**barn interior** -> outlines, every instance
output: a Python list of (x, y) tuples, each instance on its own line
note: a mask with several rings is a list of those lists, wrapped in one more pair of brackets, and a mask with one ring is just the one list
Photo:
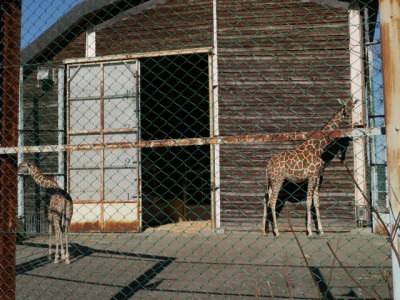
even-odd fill
[[(157, 140), (208, 137), (210, 133), (209, 77), (208, 72), (209, 66), (207, 54), (192, 54), (156, 57), (151, 57), (140, 60), (141, 76), (140, 96), (141, 100), (140, 122), (141, 140)], [(184, 220), (207, 220), (211, 218), (210, 159), (210, 146), (176, 146), (169, 147), (145, 148), (141, 151), (142, 194), (142, 224), (143, 228)]]

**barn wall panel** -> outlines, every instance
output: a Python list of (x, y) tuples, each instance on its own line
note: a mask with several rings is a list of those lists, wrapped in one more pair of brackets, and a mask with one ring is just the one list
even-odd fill
[[(336, 98), (346, 99), (350, 97), (350, 77), (348, 27), (347, 22), (348, 14), (346, 9), (328, 7), (315, 2), (283, 1), (234, 1), (218, 1), (219, 91), (220, 135), (237, 135), (319, 130), (341, 108)], [(272, 142), (264, 146), (234, 145), (221, 145), (221, 223), (223, 227), (248, 230), (260, 230), (266, 184), (265, 174), (266, 160), (273, 154), (293, 149), (301, 142)], [(324, 174), (324, 181), (320, 191), (322, 220), (326, 230), (349, 230), (354, 224), (353, 186), (345, 168), (339, 161), (333, 161)], [(296, 197), (303, 201), (291, 197), (285, 204), (278, 222), (281, 229), (288, 229), (287, 213), (289, 213), (292, 225), (304, 230), (305, 218), (304, 192)], [(341, 128), (349, 128), (350, 120), (342, 123)], [(352, 159), (347, 162), (352, 166)], [(347, 157), (352, 158), (350, 152)]]

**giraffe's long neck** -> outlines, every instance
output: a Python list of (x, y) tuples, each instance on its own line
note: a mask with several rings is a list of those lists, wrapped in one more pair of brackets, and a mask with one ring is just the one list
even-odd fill
[(54, 187), (58, 188), (59, 186), (55, 180), (44, 175), (37, 167), (30, 165), (28, 169), (28, 171), (31, 176), (35, 182), (43, 188), (47, 188)]
[(336, 130), (339, 126), (343, 118), (343, 112), (345, 108), (346, 107), (342, 107), (327, 123), (321, 130), (321, 132), (326, 133), (330, 132), (331, 131)]
[[(301, 144), (298, 148), (301, 151), (305, 150), (303, 149), (308, 149), (313, 152), (316, 156), (320, 157), (322, 154), (324, 150), (329, 144), (331, 141), (331, 137), (330, 139), (327, 135), (323, 137), (316, 139), (311, 139), (307, 140)], [(343, 118), (343, 111), (345, 108), (343, 107), (334, 115), (320, 131), (327, 134), (328, 133), (338, 128)]]

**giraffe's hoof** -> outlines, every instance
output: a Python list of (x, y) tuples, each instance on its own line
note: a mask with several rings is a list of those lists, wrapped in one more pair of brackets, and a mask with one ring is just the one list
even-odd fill
[(54, 262), (55, 264), (59, 264), (60, 261), (57, 259), (55, 259)]
[(318, 234), (318, 236), (324, 236), (324, 232), (322, 231), (321, 230)]
[(70, 260), (67, 258), (65, 261), (66, 264), (70, 264)]

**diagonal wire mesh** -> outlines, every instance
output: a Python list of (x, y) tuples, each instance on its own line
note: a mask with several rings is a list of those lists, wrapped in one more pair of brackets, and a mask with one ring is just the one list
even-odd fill
[[(377, 1), (260, 1), (161, 0), (139, 1), (26, 1), (10, 1), (22, 10), (21, 26), (10, 26), (8, 6), (1, 4), (1, 36), (2, 162), (12, 159), (11, 170), (1, 175), (11, 188), (1, 188), (1, 202), (11, 209), (16, 228), (11, 230), (2, 223), (2, 245), (15, 246), (15, 263), (10, 265), (10, 281), (6, 285), (18, 299), (93, 299), (170, 298), (194, 299), (213, 298), (344, 298), (392, 298), (391, 239), (387, 236), (390, 212), (385, 153), (383, 84)], [(10, 28), (22, 51), (11, 51)], [(7, 76), (15, 78), (14, 95), (7, 86)], [(273, 235), (275, 211), (280, 235)], [(12, 253), (3, 251), (0, 258), (3, 265)], [(313, 235), (307, 236), (307, 213)], [(62, 252), (67, 235), (69, 254)], [(15, 242), (6, 239), (6, 233), (18, 237)], [(315, 202), (307, 204), (307, 196), (313, 196)], [(320, 182), (310, 191), (313, 180)], [(68, 207), (73, 207), (72, 217), (68, 215)]]

